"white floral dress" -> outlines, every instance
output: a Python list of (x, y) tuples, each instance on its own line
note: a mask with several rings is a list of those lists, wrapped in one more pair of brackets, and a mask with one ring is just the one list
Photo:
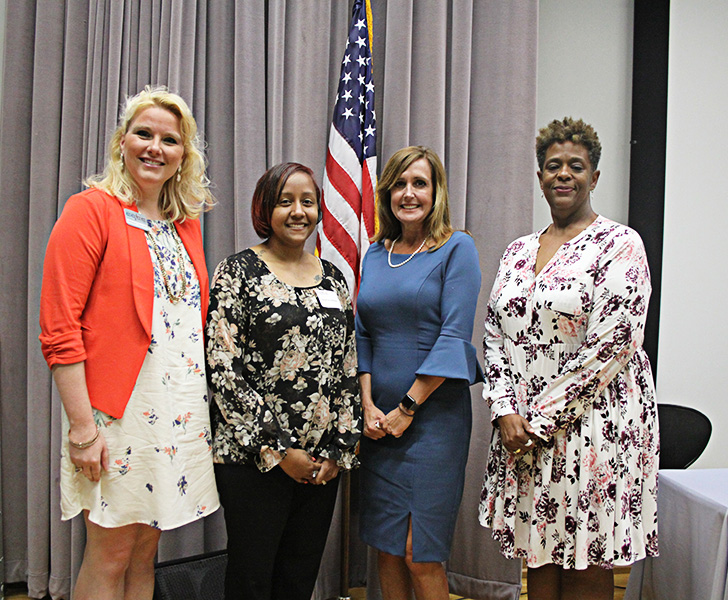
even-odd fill
[(490, 406), (493, 421), (504, 415), (518, 413), (528, 419), (541, 439), (532, 451), (516, 456), (503, 447), (497, 426), (494, 430), (480, 508), (480, 523), (493, 529), (493, 535), (507, 558), (522, 557), (532, 569), (550, 563), (581, 570), (593, 564), (608, 568), (657, 555), (657, 477), (659, 444), (653, 381), (649, 362), (641, 344), (651, 288), (643, 244), (636, 231), (599, 216), (587, 229), (563, 245), (538, 275), (534, 273), (541, 231), (516, 240), (505, 250), (490, 298), (484, 339), (486, 376), (484, 395)]
[[(155, 291), (151, 344), (122, 418), (116, 419), (94, 408), (94, 415), (109, 448), (109, 468), (97, 483), (93, 483), (80, 473), (76, 473), (68, 455), (68, 418), (64, 415), (61, 473), (61, 503), (63, 518), (68, 520), (86, 508), (92, 522), (105, 527), (118, 527), (134, 523), (143, 523), (164, 530), (178, 527), (215, 511), (219, 506), (212, 462), (211, 439), (205, 369), (200, 290), (197, 274), (172, 224), (165, 221), (149, 221), (150, 229), (147, 239), (155, 272)], [(173, 295), (179, 294), (182, 281), (178, 264), (178, 248), (182, 251), (187, 291), (178, 303), (170, 302), (152, 241), (152, 235), (157, 244)]]

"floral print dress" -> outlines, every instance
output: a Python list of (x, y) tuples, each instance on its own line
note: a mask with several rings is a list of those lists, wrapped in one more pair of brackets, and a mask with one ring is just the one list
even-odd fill
[(657, 506), (658, 434), (654, 388), (650, 366), (642, 345), (647, 306), (651, 288), (643, 243), (635, 231), (600, 216), (589, 227), (561, 247), (537, 276), (535, 263), (543, 230), (516, 240), (505, 250), (490, 298), (484, 339), (486, 380), (484, 396), (489, 403), (494, 424), (500, 416), (517, 413), (528, 419), (540, 439), (532, 451), (517, 456), (504, 449), (497, 426), (494, 430), (480, 506), (480, 523), (491, 528), (503, 554), (509, 558), (522, 557), (532, 569), (549, 563), (582, 570), (593, 564), (608, 568), (657, 555)]
[(207, 327), (207, 352), (208, 374), (212, 395), (213, 456), (216, 463), (256, 465), (263, 472), (270, 470), (282, 460), (288, 447), (302, 449), (313, 456), (332, 459), (347, 470), (358, 464), (354, 451), (361, 433), (362, 421), (357, 374), (357, 361), (353, 312), (346, 283), (341, 273), (329, 261), (321, 261), (323, 280), (313, 287), (294, 287), (278, 280), (251, 248), (223, 260), (217, 268), (212, 282)]
[[(211, 454), (211, 435), (205, 371), (200, 286), (195, 269), (173, 225), (166, 221), (148, 220), (147, 241), (154, 270), (154, 301), (151, 342), (135, 386), (122, 418), (116, 419), (95, 408), (93, 415), (109, 447), (109, 471), (103, 472), (100, 482), (92, 483), (81, 473), (76, 472), (68, 454), (68, 422), (64, 411), (61, 475), (61, 505), (64, 519), (71, 518), (86, 508), (91, 521), (104, 527), (118, 527), (135, 523), (143, 523), (163, 530), (175, 528), (214, 512), (219, 506)], [(184, 262), (185, 293), (177, 304), (170, 301), (152, 240), (156, 242), (172, 293), (179, 296), (182, 282), (179, 261), (180, 251)]]

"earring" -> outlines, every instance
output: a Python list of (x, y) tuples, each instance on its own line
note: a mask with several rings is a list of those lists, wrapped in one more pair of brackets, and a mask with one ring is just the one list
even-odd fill
[(123, 153), (120, 153), (120, 157), (121, 167), (122, 172), (123, 172), (125, 167), (124, 162), (124, 157)]
[(180, 164), (177, 171), (176, 181), (179, 182), (181, 181), (181, 164)]

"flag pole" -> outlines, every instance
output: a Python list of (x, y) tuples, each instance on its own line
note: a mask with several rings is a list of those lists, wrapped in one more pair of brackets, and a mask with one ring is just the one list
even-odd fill
[[(322, 218), (319, 224), (316, 248), (318, 255), (334, 264), (342, 273), (347, 282), (354, 307), (361, 277), (361, 262), (375, 232), (375, 199), (377, 162), (376, 149), (376, 122), (372, 65), (372, 17), (371, 0), (354, 0), (348, 38), (342, 61), (323, 178), (321, 204)], [(346, 470), (342, 475), (340, 484), (341, 504), (340, 600), (349, 600), (351, 474)]]
[(341, 547), (340, 580), (340, 589), (339, 600), (351, 600), (349, 593), (350, 553), (350, 514), (351, 492), (351, 474), (348, 470), (343, 473), (340, 490), (342, 502)]

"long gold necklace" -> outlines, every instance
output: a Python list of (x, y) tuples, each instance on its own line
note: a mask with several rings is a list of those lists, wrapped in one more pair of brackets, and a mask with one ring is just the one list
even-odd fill
[[(157, 258), (158, 265), (161, 272), (166, 291), (169, 299), (171, 303), (175, 304), (181, 300), (185, 294), (187, 285), (185, 273), (185, 265), (181, 241), (173, 225), (170, 225), (176, 246), (179, 267), (181, 274), (180, 294), (175, 295), (167, 275), (163, 259), (160, 252), (151, 229), (147, 231), (147, 237), (151, 240), (154, 252)], [(179, 276), (175, 274), (175, 279), (180, 280)]]

